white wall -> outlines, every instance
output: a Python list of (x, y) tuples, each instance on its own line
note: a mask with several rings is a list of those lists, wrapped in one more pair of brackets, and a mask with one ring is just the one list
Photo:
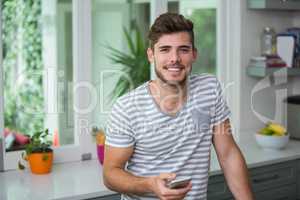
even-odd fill
[[(299, 23), (300, 15), (299, 13), (292, 13), (288, 11), (277, 11), (255, 10), (251, 10), (247, 9), (246, 1), (241, 1), (241, 10), (242, 8), (241, 17), (241, 22), (242, 26), (241, 35), (241, 130), (248, 130), (246, 129), (256, 130), (262, 127), (263, 123), (254, 113), (254, 112), (251, 108), (251, 93), (253, 89), (262, 79), (250, 77), (246, 75), (246, 68), (251, 57), (259, 55), (260, 51), (260, 35), (263, 27), (268, 26), (274, 27), (277, 32), (283, 31), (286, 28), (294, 25), (296, 21)], [(253, 100), (255, 110), (259, 113), (268, 118), (273, 119), (277, 117), (277, 120), (282, 120), (278, 122), (285, 123), (285, 107), (283, 107), (283, 113), (276, 113), (276, 110), (280, 105), (285, 106), (280, 99), (280, 104), (276, 104), (276, 92), (278, 92), (282, 89), (286, 89), (277, 97), (282, 98), (294, 92), (300, 93), (299, 77), (285, 79), (284, 77), (278, 79), (279, 82), (287, 82), (287, 84), (280, 86), (271, 86), (259, 92), (255, 93)]]

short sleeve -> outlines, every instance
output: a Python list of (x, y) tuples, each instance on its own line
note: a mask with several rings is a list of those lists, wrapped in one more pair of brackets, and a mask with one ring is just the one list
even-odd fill
[(117, 147), (129, 147), (134, 145), (135, 141), (134, 135), (132, 129), (130, 122), (130, 120), (128, 114), (124, 111), (126, 111), (122, 105), (117, 101), (112, 108), (106, 127), (105, 136), (106, 134), (106, 139), (105, 144), (110, 146)]
[(217, 125), (223, 122), (230, 117), (231, 112), (224, 98), (221, 85), (219, 81), (216, 79), (215, 95), (216, 95), (215, 101), (215, 105), (213, 106), (212, 117), (212, 125)]

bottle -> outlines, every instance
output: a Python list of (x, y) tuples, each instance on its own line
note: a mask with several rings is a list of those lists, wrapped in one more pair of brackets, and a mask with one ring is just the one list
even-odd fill
[(270, 27), (265, 27), (262, 32), (261, 35), (261, 55), (264, 56), (275, 55), (276, 53), (276, 34), (274, 29)]

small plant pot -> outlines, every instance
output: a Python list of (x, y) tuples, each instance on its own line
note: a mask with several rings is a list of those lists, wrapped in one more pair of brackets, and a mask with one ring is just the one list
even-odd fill
[(103, 164), (104, 158), (104, 145), (97, 144), (97, 153), (98, 159), (101, 165)]
[(29, 163), (30, 168), (32, 173), (37, 174), (46, 174), (50, 172), (51, 172), (53, 160), (53, 152), (45, 152), (41, 153), (32, 153), (26, 157)]

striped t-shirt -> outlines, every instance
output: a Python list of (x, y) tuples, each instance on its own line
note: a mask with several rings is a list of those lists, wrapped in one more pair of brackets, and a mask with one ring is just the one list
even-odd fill
[[(161, 173), (177, 173), (177, 178), (192, 177), (192, 190), (189, 191), (185, 199), (190, 200), (205, 200), (207, 191), (208, 174), (210, 163), (210, 152), (212, 137), (212, 127), (228, 118), (230, 113), (222, 94), (221, 86), (216, 77), (206, 74), (201, 75), (191, 75), (188, 79), (188, 95), (186, 103), (175, 116), (171, 116), (161, 111), (150, 94), (149, 85), (148, 81), (136, 89), (119, 98), (113, 107), (108, 121), (106, 133), (106, 144), (115, 147), (125, 147), (134, 146), (134, 152), (127, 163), (126, 170), (135, 175), (144, 177), (151, 176), (155, 176)], [(156, 199), (153, 193), (142, 196), (123, 194), (122, 199)]]

